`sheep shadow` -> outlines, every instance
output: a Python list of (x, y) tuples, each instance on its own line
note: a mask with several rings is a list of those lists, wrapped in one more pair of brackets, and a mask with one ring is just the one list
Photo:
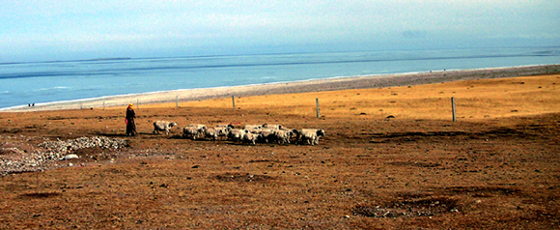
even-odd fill
[(169, 139), (191, 139), (189, 138), (184, 137), (181, 135), (171, 135), (173, 136), (169, 137)]
[(188, 140), (195, 141), (200, 142), (198, 141), (205, 142), (214, 142), (227, 141), (224, 139), (217, 139), (215, 140), (210, 138), (200, 137), (196, 139), (193, 140), (190, 136), (177, 135), (173, 135), (170, 139), (177, 139)]
[(121, 138), (130, 137), (136, 137), (141, 136), (154, 135), (151, 133), (136, 133), (135, 135), (131, 136), (124, 133), (108, 133), (96, 132), (95, 135), (103, 136), (108, 137), (116, 138), (117, 137)]

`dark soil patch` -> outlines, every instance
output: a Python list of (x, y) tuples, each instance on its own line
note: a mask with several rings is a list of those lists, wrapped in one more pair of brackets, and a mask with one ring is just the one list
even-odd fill
[(24, 199), (33, 198), (48, 198), (58, 196), (61, 194), (57, 192), (35, 192), (33, 193), (27, 193), (20, 195), (20, 198)]
[(272, 160), (269, 160), (265, 159), (263, 160), (250, 160), (249, 163), (261, 163), (272, 162)]
[(0, 132), (3, 133), (11, 133), (13, 134), (21, 132), (21, 129), (17, 128), (11, 128), (5, 127), (1, 129), (0, 128)]
[(445, 213), (454, 212), (458, 212), (456, 201), (449, 198), (443, 197), (441, 198), (425, 198), (413, 200), (412, 199), (396, 201), (383, 205), (357, 205), (352, 209), (352, 213), (355, 215), (378, 218), (392, 218), (429, 216), (433, 216)]
[(390, 165), (398, 166), (411, 167), (424, 167), (428, 168), (433, 167), (438, 167), (442, 165), (437, 163), (423, 162), (391, 162)]
[(474, 197), (481, 197), (504, 196), (502, 195), (508, 196), (517, 194), (521, 193), (519, 189), (499, 187), (450, 187), (452, 188), (447, 188), (446, 191), (452, 194), (468, 194)]
[(273, 177), (265, 175), (255, 175), (247, 173), (246, 174), (236, 173), (226, 173), (224, 174), (215, 176), (214, 178), (220, 181), (229, 182), (264, 182), (269, 181), (274, 179)]

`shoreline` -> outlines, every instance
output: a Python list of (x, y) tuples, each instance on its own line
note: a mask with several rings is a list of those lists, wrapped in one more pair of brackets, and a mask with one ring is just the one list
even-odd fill
[(493, 68), (461, 70), (440, 70), (436, 71), (378, 75), (338, 77), (287, 82), (282, 82), (248, 85), (176, 90), (123, 95), (106, 96), (97, 98), (83, 99), (43, 103), (30, 107), (25, 105), (5, 108), (0, 109), (0, 112), (27, 112), (61, 110), (80, 109), (107, 108), (125, 106), (132, 103), (137, 106), (177, 102), (204, 100), (229, 97), (241, 97), (280, 94), (305, 93), (310, 92), (333, 91), (352, 89), (379, 88), (430, 84), (464, 80), (502, 78), (560, 73), (560, 64), (553, 64), (549, 65), (539, 65)]

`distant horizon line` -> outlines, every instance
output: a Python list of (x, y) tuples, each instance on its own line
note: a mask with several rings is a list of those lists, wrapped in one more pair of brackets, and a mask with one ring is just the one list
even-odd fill
[(163, 59), (188, 58), (219, 57), (236, 56), (243, 56), (250, 55), (254, 56), (277, 55), (298, 54), (313, 53), (344, 53), (363, 52), (386, 51), (395, 51), (418, 50), (451, 50), (474, 49), (510, 48), (535, 48), (539, 47), (544, 48), (560, 48), (560, 45), (545, 45), (541, 46), (537, 45), (534, 46), (526, 45), (524, 46), (482, 47), (473, 47), (451, 48), (437, 48), (401, 49), (365, 50), (326, 51), (304, 51), (294, 52), (296, 51), (288, 52), (273, 52), (251, 53), (214, 54), (187, 55), (169, 56), (156, 56), (134, 57), (106, 57), (83, 59), (54, 60), (34, 61), (24, 61), (4, 62), (0, 62), (0, 65), (34, 64), (35, 63), (54, 63), (77, 62), (87, 62), (104, 61), (127, 60)]

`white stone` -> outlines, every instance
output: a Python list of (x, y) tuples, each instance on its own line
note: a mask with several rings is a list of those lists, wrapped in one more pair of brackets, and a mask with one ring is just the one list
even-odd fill
[(78, 159), (79, 157), (78, 155), (74, 154), (71, 154), (67, 155), (62, 158), (61, 159), (61, 160), (65, 160)]

